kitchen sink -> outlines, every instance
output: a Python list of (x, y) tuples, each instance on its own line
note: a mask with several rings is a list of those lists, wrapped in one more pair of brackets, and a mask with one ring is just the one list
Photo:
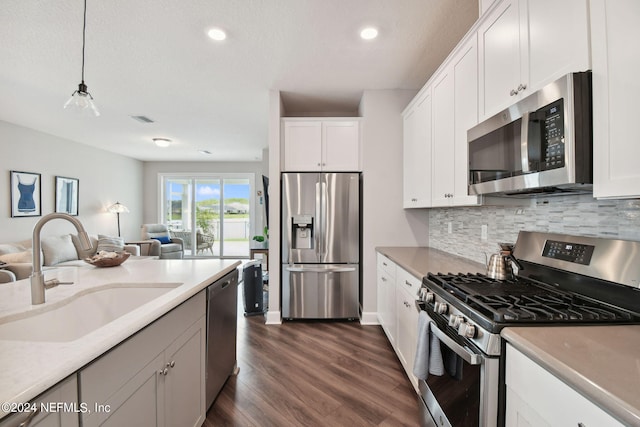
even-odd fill
[(99, 288), (79, 293), (64, 300), (26, 312), (11, 318), (0, 324), (0, 340), (32, 341), (49, 342), (67, 342), (76, 340), (96, 330), (165, 294), (181, 284), (179, 283), (142, 284), (120, 283), (112, 283)]

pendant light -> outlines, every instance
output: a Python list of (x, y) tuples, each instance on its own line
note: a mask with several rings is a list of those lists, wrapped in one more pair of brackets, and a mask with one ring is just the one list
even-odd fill
[(91, 95), (88, 91), (87, 87), (84, 81), (85, 49), (86, 23), (87, 0), (84, 0), (83, 36), (82, 41), (82, 71), (81, 82), (78, 87), (78, 89), (74, 92), (69, 100), (65, 103), (63, 108), (72, 111), (85, 115), (96, 116), (96, 117), (100, 115)]

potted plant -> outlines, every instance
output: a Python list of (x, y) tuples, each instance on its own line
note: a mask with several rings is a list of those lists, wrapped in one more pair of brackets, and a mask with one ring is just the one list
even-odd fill
[(265, 226), (263, 230), (263, 234), (261, 235), (256, 235), (252, 237), (252, 241), (253, 240), (257, 242), (257, 247), (262, 248), (267, 248), (268, 246), (268, 227)]

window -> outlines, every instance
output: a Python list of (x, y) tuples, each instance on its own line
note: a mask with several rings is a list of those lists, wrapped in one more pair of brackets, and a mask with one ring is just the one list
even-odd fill
[(168, 174), (161, 176), (161, 221), (168, 226), (173, 237), (183, 238), (186, 257), (248, 257), (253, 227), (252, 225), (254, 174), (204, 174), (194, 175)]

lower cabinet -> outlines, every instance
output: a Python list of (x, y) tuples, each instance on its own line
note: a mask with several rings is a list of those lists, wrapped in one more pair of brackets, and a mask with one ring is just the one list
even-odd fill
[(32, 427), (75, 427), (79, 426), (78, 411), (82, 410), (78, 403), (77, 384), (77, 376), (74, 374), (69, 377), (48, 390), (28, 404), (29, 410), (23, 407), (15, 407), (16, 413), (0, 420), (0, 427), (13, 427), (17, 426)]
[(378, 254), (378, 285), (377, 289), (378, 295), (378, 318), (405, 371), (415, 390), (418, 391), (418, 380), (413, 374), (413, 367), (416, 350), (418, 327), (418, 312), (415, 305), (418, 291), (421, 285), (421, 280), (412, 275), (403, 269), (383, 255)]
[(205, 402), (206, 296), (204, 290), (90, 364), (79, 372), (80, 401), (86, 403), (91, 411), (81, 414), (82, 426), (120, 426), (125, 425), (148, 426), (202, 426), (206, 414)]
[(506, 412), (505, 425), (514, 427), (537, 426), (554, 426), (617, 427), (623, 425), (579, 393), (513, 347), (507, 343), (506, 362)]

